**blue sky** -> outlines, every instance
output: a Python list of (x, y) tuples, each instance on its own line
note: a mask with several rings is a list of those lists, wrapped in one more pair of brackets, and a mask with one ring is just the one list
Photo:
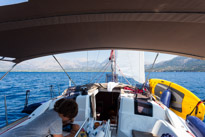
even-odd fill
[[(92, 61), (102, 62), (108, 58), (110, 55), (110, 51), (112, 50), (94, 50), (90, 51), (85, 51), (75, 52), (59, 54), (56, 54), (57, 59), (66, 59), (79, 61), (89, 61), (94, 60)], [(157, 53), (153, 52), (144, 52), (145, 64), (152, 64), (155, 58)], [(173, 59), (174, 57), (178, 57), (175, 55), (159, 53), (159, 55), (156, 61), (156, 63), (158, 63), (162, 61), (165, 61)], [(47, 57), (42, 57), (34, 59), (31, 60), (35, 61), (45, 61), (49, 59), (53, 59), (53, 57), (51, 56), (45, 56)], [(29, 60), (28, 61), (29, 63)]]
[[(64, 58), (74, 60), (78, 59), (87, 60), (87, 59), (89, 60), (93, 60), (101, 62), (103, 61), (110, 56), (110, 50), (96, 50), (98, 51), (94, 50), (96, 51), (86, 51), (76, 52), (60, 54), (55, 55), (60, 58)], [(145, 58), (145, 64), (149, 64), (153, 63), (153, 62), (155, 58), (157, 53), (153, 52), (144, 52)], [(176, 57), (176, 55), (166, 54), (160, 53), (157, 59), (156, 63), (163, 61), (169, 60), (175, 57)], [(38, 58), (41, 59), (47, 59), (47, 57), (43, 58)], [(49, 57), (50, 59), (50, 56)]]
[[(173, 59), (175, 57), (177, 57), (177, 55), (166, 54), (160, 53), (159, 54), (159, 55), (156, 61), (156, 63), (163, 61), (165, 61)], [(154, 60), (157, 54), (158, 53), (152, 52), (145, 52), (144, 56), (145, 54), (145, 63), (150, 63), (148, 64), (153, 63)]]
[[(84, 64), (88, 61), (95, 61), (101, 63), (104, 61), (108, 61), (108, 59), (110, 55), (110, 50), (100, 50), (96, 51), (85, 51), (68, 53), (60, 54), (55, 55), (56, 57), (63, 66), (75, 67), (82, 63), (83, 64), (84, 62)], [(17, 65), (17, 67), (15, 67), (14, 71), (36, 71), (38, 70), (55, 71), (59, 69), (59, 66), (52, 56), (45, 56), (47, 57), (42, 57), (24, 61)], [(145, 57), (145, 64), (152, 64), (155, 58), (157, 53), (151, 52), (146, 52), (144, 53)], [(177, 56), (175, 55), (161, 54), (160, 53), (156, 62), (158, 62), (169, 60)], [(12, 67), (13, 63), (4, 61), (0, 61), (0, 70), (2, 71), (6, 71), (10, 68)]]
[(11, 5), (20, 3), (24, 2), (28, 2), (28, 0), (0, 0), (0, 6)]

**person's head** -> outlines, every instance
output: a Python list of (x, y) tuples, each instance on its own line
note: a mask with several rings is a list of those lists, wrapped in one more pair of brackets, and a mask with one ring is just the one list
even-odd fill
[(71, 121), (78, 113), (78, 105), (73, 99), (69, 99), (63, 98), (59, 100), (55, 103), (54, 108), (55, 111), (58, 112), (63, 121), (67, 121), (69, 120)]

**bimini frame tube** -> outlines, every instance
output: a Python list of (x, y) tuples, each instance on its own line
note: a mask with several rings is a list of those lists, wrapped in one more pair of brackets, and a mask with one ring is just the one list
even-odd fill
[(144, 85), (147, 83), (151, 72), (153, 69), (156, 61), (158, 57), (159, 53), (157, 53), (157, 54), (151, 68), (146, 78)]
[(0, 79), (0, 81), (10, 72), (14, 69), (13, 68), (17, 65), (17, 63), (13, 65), (11, 69), (7, 70), (9, 71), (5, 73)]

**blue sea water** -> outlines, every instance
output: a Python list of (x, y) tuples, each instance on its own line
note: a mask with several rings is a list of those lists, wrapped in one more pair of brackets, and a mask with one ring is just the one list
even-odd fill
[[(23, 110), (25, 102), (25, 96), (26, 90), (30, 90), (29, 104), (45, 101), (51, 98), (50, 90), (50, 86), (53, 84), (54, 96), (57, 96), (64, 91), (64, 89), (68, 87), (69, 83), (68, 77), (62, 72), (10, 72), (0, 83), (0, 128), (6, 125), (5, 118), (4, 95), (6, 95), (7, 103), (8, 118), (9, 124), (20, 118), (26, 115), (26, 114), (20, 112)], [(180, 85), (186, 88), (191, 91), (195, 94), (201, 99), (205, 99), (205, 72), (154, 72), (150, 74), (150, 78), (157, 78), (166, 80), (171, 81)], [(70, 72), (69, 75), (77, 85), (86, 84), (92, 82), (105, 82), (105, 75), (107, 74), (95, 72)], [(119, 78), (120, 81), (126, 83), (123, 78)], [(0, 72), (0, 76), (4, 75), (4, 72)], [(130, 82), (134, 84), (133, 80), (129, 79)]]

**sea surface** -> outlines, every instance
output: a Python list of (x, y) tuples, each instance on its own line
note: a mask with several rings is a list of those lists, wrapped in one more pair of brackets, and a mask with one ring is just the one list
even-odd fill
[[(30, 95), (28, 103), (29, 104), (46, 101), (62, 93), (69, 85), (69, 80), (65, 73), (61, 72), (10, 72), (4, 79), (0, 81), (0, 128), (6, 126), (5, 115), (5, 109), (4, 100), (6, 94), (6, 99), (8, 119), (8, 123), (11, 123), (20, 118), (27, 115), (20, 112), (24, 109), (25, 99), (26, 90), (30, 90)], [(195, 94), (201, 99), (205, 99), (205, 72), (154, 72), (150, 74), (150, 78), (157, 78), (166, 80), (171, 81), (180, 85), (186, 88), (191, 91)], [(76, 85), (78, 85), (96, 82), (105, 82), (105, 73), (93, 72), (69, 72), (70, 77), (72, 78)], [(126, 81), (120, 76), (118, 81), (126, 83)], [(132, 84), (135, 84), (134, 80), (128, 79)], [(4, 72), (0, 72), (0, 77), (4, 75)], [(53, 91), (51, 95), (51, 84)]]

